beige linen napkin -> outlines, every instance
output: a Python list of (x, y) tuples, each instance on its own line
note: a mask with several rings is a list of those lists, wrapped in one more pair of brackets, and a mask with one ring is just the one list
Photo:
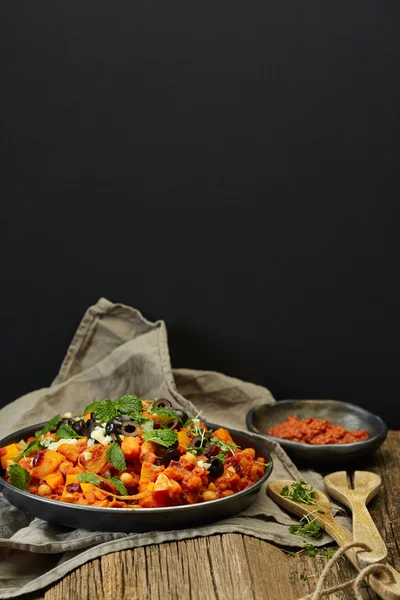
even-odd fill
[[(163, 321), (149, 322), (135, 309), (119, 304), (114, 304), (103, 298), (87, 310), (67, 352), (59, 373), (51, 386), (28, 394), (8, 405), (0, 411), (0, 438), (25, 426), (48, 420), (58, 413), (68, 411), (78, 415), (87, 404), (107, 397), (116, 398), (126, 393), (133, 393), (145, 397), (167, 397), (192, 416), (201, 411), (204, 418), (231, 428), (245, 429), (245, 416), (249, 408), (274, 401), (272, 394), (265, 388), (217, 373), (185, 369), (171, 370), (166, 329)], [(264, 488), (251, 506), (239, 515), (212, 524), (191, 529), (134, 534), (91, 532), (52, 525), (26, 515), (15, 508), (0, 493), (0, 598), (13, 598), (26, 593), (37, 592), (50, 585), (72, 570), (88, 561), (108, 553), (140, 546), (228, 532), (235, 532), (250, 535), (282, 545), (302, 547), (304, 540), (288, 533), (288, 527), (295, 521), (276, 506), (267, 495)], [(322, 488), (322, 477), (311, 471), (300, 474), (280, 446), (256, 436), (272, 453), (274, 465), (272, 479), (305, 479)], [(330, 542), (329, 536), (324, 536), (319, 543)]]

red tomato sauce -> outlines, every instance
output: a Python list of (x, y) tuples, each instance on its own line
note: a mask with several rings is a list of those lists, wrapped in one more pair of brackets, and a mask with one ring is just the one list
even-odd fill
[(325, 420), (314, 418), (299, 419), (297, 416), (288, 416), (286, 421), (267, 430), (267, 434), (280, 438), (297, 442), (316, 445), (337, 444), (342, 444), (356, 442), (368, 439), (369, 435), (365, 430), (353, 431), (349, 431), (341, 426), (332, 424), (329, 420)]

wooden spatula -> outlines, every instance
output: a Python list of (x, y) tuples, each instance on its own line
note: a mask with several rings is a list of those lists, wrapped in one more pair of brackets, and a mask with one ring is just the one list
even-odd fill
[(354, 475), (352, 488), (346, 472), (342, 471), (330, 474), (324, 478), (325, 485), (330, 495), (337, 500), (351, 509), (353, 518), (352, 535), (354, 541), (365, 541), (371, 548), (371, 552), (360, 551), (357, 556), (360, 568), (364, 568), (372, 564), (379, 562), (385, 562), (387, 555), (387, 549), (383, 540), (366, 506), (367, 503), (375, 497), (381, 486), (381, 480), (379, 476), (371, 472), (363, 471), (356, 471)]
[[(289, 499), (281, 494), (283, 487), (290, 486), (297, 482), (289, 480), (276, 480), (268, 483), (267, 486), (268, 495), (280, 506), (293, 514), (303, 517), (313, 511), (312, 518), (337, 542), (339, 546), (343, 546), (353, 541), (352, 533), (337, 522), (331, 512), (329, 500), (326, 495), (316, 489), (314, 492), (315, 505), (311, 505), (299, 503)], [(393, 583), (389, 582), (389, 577), (387, 573), (381, 573), (373, 574), (368, 577), (368, 583), (377, 594), (384, 600), (400, 600), (400, 574), (391, 566), (387, 565), (393, 577)], [(351, 549), (346, 552), (346, 555), (358, 571), (360, 569), (358, 561), (358, 552)], [(359, 541), (369, 544), (369, 539), (367, 538)], [(314, 510), (318, 507), (318, 511)]]

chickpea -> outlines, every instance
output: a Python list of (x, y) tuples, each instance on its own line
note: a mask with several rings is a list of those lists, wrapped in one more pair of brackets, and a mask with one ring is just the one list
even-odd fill
[(214, 482), (210, 482), (207, 489), (211, 491), (215, 491), (216, 489), (215, 483)]
[(47, 496), (51, 494), (52, 494), (52, 489), (49, 485), (45, 484), (41, 484), (38, 489), (38, 495), (41, 496)]
[(214, 491), (210, 490), (205, 490), (202, 495), (202, 499), (205, 501), (209, 501), (217, 499), (217, 495)]
[(123, 484), (127, 487), (132, 487), (135, 485), (135, 481), (131, 474), (127, 472), (125, 472), (121, 474), (120, 478)]
[(59, 469), (63, 475), (67, 475), (69, 471), (73, 466), (71, 462), (67, 461), (65, 461), (60, 464)]

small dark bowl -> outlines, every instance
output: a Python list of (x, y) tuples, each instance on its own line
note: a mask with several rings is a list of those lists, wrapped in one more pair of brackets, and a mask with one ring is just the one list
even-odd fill
[[(263, 445), (244, 433), (230, 430), (235, 443), (243, 448), (248, 447), (254, 448), (258, 456), (263, 457), (268, 465), (262, 478), (250, 487), (228, 497), (197, 504), (152, 509), (148, 508), (104, 508), (70, 504), (38, 496), (21, 490), (9, 484), (0, 475), (0, 489), (9, 502), (25, 513), (58, 525), (95, 531), (140, 532), (192, 527), (230, 517), (244, 510), (255, 500), (263, 485), (269, 477), (273, 469), (272, 458)], [(28, 438), (43, 427), (45, 422), (21, 430), (0, 440), (0, 447)], [(207, 423), (208, 428), (218, 429), (218, 425)]]
[[(248, 429), (280, 444), (291, 458), (297, 463), (320, 466), (324, 463), (331, 465), (336, 465), (360, 462), (369, 457), (376, 451), (386, 438), (388, 427), (381, 418), (356, 405), (334, 400), (283, 400), (269, 405), (265, 404), (248, 412), (246, 419)], [(287, 417), (297, 415), (300, 419), (312, 417), (323, 419), (327, 419), (335, 425), (340, 425), (349, 430), (357, 430), (364, 429), (370, 436), (367, 440), (345, 444), (312, 445), (286, 440), (269, 435), (265, 432), (272, 427), (286, 421)]]

